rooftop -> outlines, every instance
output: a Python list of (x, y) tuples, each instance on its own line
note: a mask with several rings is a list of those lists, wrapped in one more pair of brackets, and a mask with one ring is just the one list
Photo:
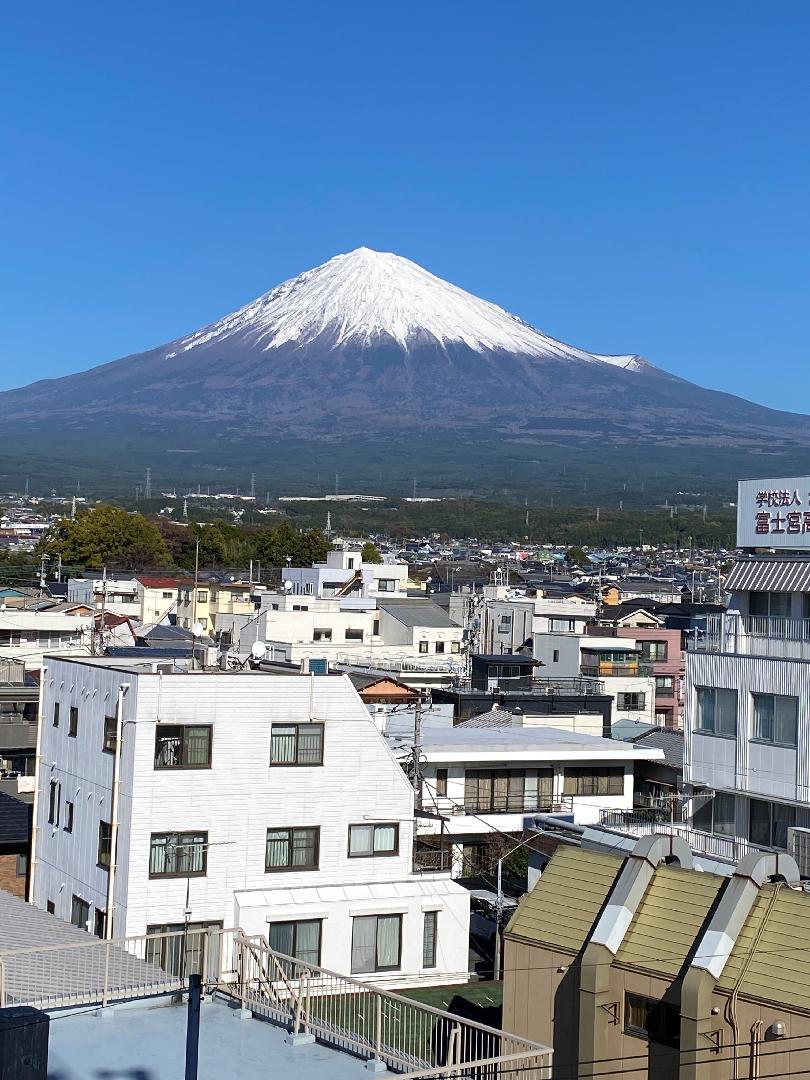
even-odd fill
[(521, 754), (532, 751), (548, 754), (572, 754), (586, 758), (663, 760), (663, 751), (652, 748), (638, 748), (626, 742), (541, 725), (503, 728), (492, 728), (463, 723), (454, 727), (424, 731), (421, 739), (423, 751), (429, 756), (449, 752), (455, 755), (463, 751), (478, 752), (513, 752)]
[(378, 599), (377, 604), (378, 608), (390, 615), (405, 626), (420, 627), (451, 628), (460, 629), (459, 625), (451, 620), (445, 611), (432, 601), (404, 599)]

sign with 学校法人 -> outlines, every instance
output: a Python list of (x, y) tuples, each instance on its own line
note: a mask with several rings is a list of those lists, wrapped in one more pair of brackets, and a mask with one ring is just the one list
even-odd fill
[(738, 482), (737, 523), (737, 547), (749, 547), (791, 549), (810, 549), (810, 476), (745, 480)]

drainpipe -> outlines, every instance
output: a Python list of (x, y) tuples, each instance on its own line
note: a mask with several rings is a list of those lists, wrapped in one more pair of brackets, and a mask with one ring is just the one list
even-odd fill
[(124, 682), (118, 686), (116, 710), (116, 742), (113, 767), (110, 846), (110, 860), (107, 889), (105, 939), (112, 940), (114, 931), (114, 891), (117, 866), (117, 846), (119, 823), (120, 779), (123, 726), (123, 701), (130, 684)]
[(41, 757), (42, 735), (44, 721), (43, 710), (44, 689), (48, 666), (43, 666), (40, 671), (37, 737), (35, 757), (35, 782), (34, 799), (32, 811), (32, 832), (30, 854), (29, 879), (26, 899), (31, 904), (34, 900), (34, 884), (36, 863), (35, 859), (38, 834), (37, 817), (40, 799), (39, 790), (41, 779)]

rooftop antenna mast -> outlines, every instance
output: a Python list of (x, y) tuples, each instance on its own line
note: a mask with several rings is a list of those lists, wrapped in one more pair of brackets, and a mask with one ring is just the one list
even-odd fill
[(147, 500), (151, 498), (151, 468), (147, 468), (146, 470), (144, 492), (144, 496)]
[(250, 478), (250, 497), (255, 500), (256, 492), (256, 485), (255, 487), (256, 475), (253, 471)]

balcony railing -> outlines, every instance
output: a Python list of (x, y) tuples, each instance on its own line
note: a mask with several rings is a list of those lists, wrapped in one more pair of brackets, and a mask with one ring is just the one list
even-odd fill
[(262, 936), (247, 937), (239, 929), (199, 932), (200, 947), (187, 965), (188, 943), (182, 931), (107, 942), (88, 937), (87, 943), (21, 949), (0, 953), (0, 1007), (23, 1004), (46, 1009), (78, 1004), (106, 1006), (117, 1002), (176, 992), (187, 986), (190, 972), (200, 973), (205, 989), (223, 994), (254, 1013), (296, 1034), (313, 1034), (322, 1045), (379, 1063), (408, 1080), (498, 1076), (513, 1072), (524, 1080), (550, 1080), (553, 1049), (354, 979), (273, 951)]
[(652, 664), (640, 662), (624, 663), (600, 662), (596, 664), (583, 663), (580, 668), (582, 675), (595, 678), (618, 677), (653, 677), (653, 668)]
[(688, 648), (693, 651), (763, 656), (773, 658), (810, 659), (810, 619), (795, 619), (754, 616), (744, 616), (734, 612), (707, 616), (704, 629), (698, 629), (688, 636)]
[(694, 852), (716, 858), (722, 861), (736, 864), (749, 853), (771, 850), (757, 845), (741, 837), (727, 837), (696, 830), (684, 822), (667, 820), (663, 811), (636, 810), (632, 812), (608, 811), (600, 813), (600, 827), (638, 837), (653, 834), (680, 836), (687, 842)]

